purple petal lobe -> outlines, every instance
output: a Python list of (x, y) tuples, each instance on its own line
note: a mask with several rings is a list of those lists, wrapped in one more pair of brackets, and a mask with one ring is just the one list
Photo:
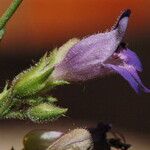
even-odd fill
[(143, 70), (142, 65), (137, 55), (135, 55), (137, 54), (132, 51), (128, 49), (123, 49), (118, 55), (123, 61), (124, 59), (124, 62), (135, 67), (136, 70), (141, 72)]
[(128, 66), (126, 67), (127, 69), (134, 78), (139, 84), (142, 89), (145, 93), (149, 93), (150, 91), (150, 89), (146, 88), (148, 87), (145, 87), (137, 73), (137, 72), (133, 66)]
[(128, 81), (131, 86), (136, 92), (137, 93), (141, 92), (139, 90), (139, 86), (137, 82), (136, 81), (127, 70), (121, 67), (116, 66), (112, 65), (106, 65), (110, 67), (121, 75), (124, 79)]
[(119, 73), (124, 79), (128, 81), (128, 82), (135, 91), (137, 93), (141, 93), (142, 90), (145, 92), (149, 93), (150, 91), (149, 89), (144, 86), (136, 71), (133, 67), (134, 66), (127, 66), (129, 65), (121, 66), (117, 66), (109, 64), (107, 64), (107, 67), (111, 68), (115, 71)]

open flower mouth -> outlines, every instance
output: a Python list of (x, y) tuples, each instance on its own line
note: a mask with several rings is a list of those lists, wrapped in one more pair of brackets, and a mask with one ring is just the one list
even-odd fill
[(150, 90), (144, 86), (141, 80), (138, 75), (138, 72), (142, 72), (142, 65), (138, 57), (134, 52), (130, 50), (126, 47), (121, 47), (120, 46), (119, 51), (115, 52), (111, 57), (110, 59), (105, 62), (105, 66), (111, 69), (115, 72), (119, 73), (124, 79), (128, 81), (128, 82), (134, 90), (138, 93), (141, 93), (139, 92), (143, 91), (147, 93), (150, 92)]

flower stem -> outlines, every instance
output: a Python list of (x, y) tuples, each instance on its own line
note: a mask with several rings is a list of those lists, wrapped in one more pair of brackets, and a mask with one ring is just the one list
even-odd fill
[(13, 0), (9, 7), (8, 8), (4, 13), (0, 19), (0, 30), (4, 28), (9, 19), (10, 19), (17, 9), (23, 0)]

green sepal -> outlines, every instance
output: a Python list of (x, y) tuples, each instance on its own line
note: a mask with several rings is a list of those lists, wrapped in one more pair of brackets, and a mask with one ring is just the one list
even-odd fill
[(41, 93), (46, 93), (52, 90), (56, 87), (58, 86), (70, 84), (70, 82), (62, 80), (50, 81), (48, 79), (48, 81), (45, 87)]
[(63, 80), (57, 80), (55, 81), (46, 83), (49, 84), (47, 85), (54, 87), (62, 85), (71, 84), (67, 81)]
[(1, 94), (0, 92), (0, 118), (3, 118), (4, 115), (8, 113), (6, 112), (9, 112), (10, 108), (12, 105), (12, 99), (10, 98), (11, 96), (10, 97), (11, 93), (9, 89), (8, 91), (8, 83), (7, 82), (2, 92)]
[(47, 97), (46, 98), (47, 102), (52, 103), (54, 103), (58, 101), (57, 98), (51, 97), (53, 96), (49, 96)]
[(46, 92), (46, 90), (50, 90), (56, 87), (57, 86), (70, 84), (70, 82), (63, 80), (58, 80), (54, 81), (51, 81), (47, 82), (45, 90)]
[(26, 97), (28, 97), (34, 95), (38, 93), (44, 89), (47, 83), (47, 80), (51, 73), (52, 73), (54, 69), (55, 68), (50, 65), (49, 65), (47, 61), (46, 56), (44, 56), (40, 61), (38, 64), (26, 71), (17, 76), (15, 80), (13, 82), (12, 89), (12, 93), (13, 97), (21, 98)]
[(31, 106), (35, 106), (39, 104), (44, 102), (49, 103), (53, 103), (57, 101), (57, 99), (51, 96), (47, 96), (43, 97), (35, 97), (29, 98), (25, 100), (27, 104)]
[(43, 97), (34, 97), (26, 99), (26, 103), (31, 106), (35, 106), (40, 104), (41, 103), (45, 100)]
[(0, 106), (2, 101), (1, 100), (2, 99), (7, 96), (9, 90), (8, 89), (8, 83), (6, 81), (6, 84), (3, 90), (0, 94), (0, 104)]
[(46, 103), (42, 103), (38, 105), (31, 108), (29, 108), (29, 111), (28, 109), (27, 114), (29, 118), (30, 119), (34, 122), (40, 122), (53, 120), (58, 118), (62, 116), (64, 116), (65, 112), (66, 114), (67, 109), (65, 108), (61, 108), (56, 106), (52, 104)]
[(21, 111), (17, 111), (15, 112), (16, 111), (7, 113), (5, 117), (3, 118), (10, 119), (18, 119), (23, 120), (27, 118), (27, 117), (26, 113), (25, 113)]

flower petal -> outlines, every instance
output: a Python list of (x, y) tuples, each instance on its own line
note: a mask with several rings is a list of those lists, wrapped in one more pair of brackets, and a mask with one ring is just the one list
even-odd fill
[(134, 90), (138, 93), (139, 93), (139, 88), (138, 84), (134, 78), (132, 77), (134, 76), (131, 76), (130, 72), (127, 71), (127, 70), (120, 66), (121, 67), (109, 64), (107, 66), (111, 68), (117, 72), (123, 77), (124, 77), (125, 80), (127, 80)]
[(123, 66), (116, 66), (111, 64), (107, 64), (106, 66), (113, 69), (115, 71), (119, 73), (124, 79), (128, 81), (128, 82), (135, 91), (137, 93), (141, 93), (142, 90), (147, 93), (149, 93), (150, 91), (149, 89), (144, 86), (135, 69), (127, 65)]
[(131, 74), (137, 82), (138, 82), (142, 89), (145, 93), (149, 93), (150, 92), (150, 88), (149, 90), (147, 87), (145, 87), (140, 78), (138, 75), (138, 74), (135, 68), (134, 67), (134, 66), (127, 65), (129, 66), (126, 67)]
[(136, 52), (135, 54), (134, 52), (127, 48), (126, 48), (122, 50), (121, 51), (118, 55), (122, 60), (125, 60), (123, 61), (130, 65), (134, 66), (136, 70), (142, 72), (143, 68), (141, 63), (137, 55), (136, 56)]

